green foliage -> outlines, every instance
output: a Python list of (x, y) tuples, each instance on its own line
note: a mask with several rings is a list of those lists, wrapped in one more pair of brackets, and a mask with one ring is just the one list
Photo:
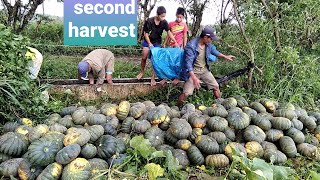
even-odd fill
[(158, 177), (160, 177), (164, 175), (164, 171), (163, 167), (162, 169), (160, 165), (152, 163), (149, 163), (143, 167), (147, 170), (148, 174), (148, 178), (151, 180), (155, 180)]
[(43, 118), (44, 112), (48, 111), (42, 99), (41, 91), (45, 89), (45, 86), (38, 86), (37, 82), (29, 80), (29, 73), (28, 64), (30, 60), (25, 57), (27, 50), (28, 39), (18, 35), (14, 35), (10, 30), (6, 28), (2, 25), (0, 25), (0, 78), (1, 76), (0, 85), (0, 90), (2, 95), (0, 99), (0, 116), (7, 120), (11, 120), (17, 117), (27, 117), (32, 119), (36, 121)]

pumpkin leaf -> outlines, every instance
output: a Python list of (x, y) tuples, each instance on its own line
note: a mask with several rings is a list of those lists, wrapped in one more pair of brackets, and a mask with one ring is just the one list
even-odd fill
[(148, 159), (152, 153), (156, 151), (157, 150), (153, 147), (152, 147), (150, 142), (142, 136), (136, 136), (130, 140), (130, 146), (136, 150), (136, 151), (140, 153), (140, 154), (143, 158)]
[(150, 159), (149, 160), (156, 158), (165, 157), (166, 157), (163, 151), (156, 151), (152, 153)]
[(160, 177), (164, 175), (164, 169), (158, 164), (153, 163), (149, 163), (147, 164), (143, 167), (147, 170), (148, 178), (151, 180), (156, 180), (157, 177)]
[(320, 174), (314, 171), (311, 171), (310, 174), (311, 180), (316, 180), (320, 179)]
[(263, 177), (264, 177), (269, 180), (272, 180), (273, 178), (273, 171), (269, 164), (264, 161), (264, 160), (256, 158), (255, 157), (252, 161), (252, 169), (256, 172), (258, 170), (262, 172), (262, 174), (258, 173), (256, 174), (258, 174)]
[(294, 172), (294, 170), (288, 167), (282, 166), (271, 166), (271, 167), (273, 170), (273, 179), (293, 179), (289, 176), (292, 175)]
[(173, 156), (171, 151), (167, 151), (166, 154), (166, 161), (167, 167), (169, 171), (174, 171), (181, 168), (181, 164), (180, 166), (179, 163), (177, 159)]

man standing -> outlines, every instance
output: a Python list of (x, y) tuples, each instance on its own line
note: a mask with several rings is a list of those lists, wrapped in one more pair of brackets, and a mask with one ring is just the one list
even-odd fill
[(94, 84), (94, 76), (98, 77), (96, 84), (99, 85), (103, 84), (105, 79), (106, 79), (109, 84), (112, 84), (112, 74), (114, 70), (114, 56), (112, 52), (104, 49), (96, 49), (89, 53), (78, 65), (78, 73), (79, 79), (85, 80), (89, 80), (89, 84), (92, 85)]
[(206, 26), (202, 31), (200, 36), (190, 41), (186, 46), (184, 52), (185, 52), (183, 61), (182, 62), (182, 67), (181, 76), (182, 80), (187, 81), (184, 85), (183, 92), (179, 97), (178, 102), (178, 106), (181, 106), (189, 95), (192, 95), (195, 88), (198, 89), (200, 88), (200, 80), (202, 80), (207, 86), (209, 90), (213, 90), (213, 93), (216, 98), (220, 98), (221, 96), (219, 85), (210, 71), (210, 60), (212, 55), (223, 58), (229, 61), (235, 60), (235, 57), (231, 55), (225, 55), (216, 50), (215, 46), (211, 44), (212, 40), (217, 41), (218, 39), (215, 34), (214, 29), (208, 26)]

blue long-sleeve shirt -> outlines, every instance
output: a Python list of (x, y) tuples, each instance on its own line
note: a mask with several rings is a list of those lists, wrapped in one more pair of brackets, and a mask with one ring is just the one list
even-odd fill
[[(181, 76), (180, 74), (181, 79), (185, 81), (189, 79), (189, 71), (193, 71), (194, 65), (196, 61), (199, 54), (198, 49), (199, 37), (198, 37), (188, 42), (184, 50), (184, 57), (182, 61), (181, 68)], [(216, 60), (215, 57), (211, 56), (213, 55), (217, 57), (221, 54), (220, 53), (213, 44), (208, 44), (207, 46), (206, 44), (205, 51), (206, 66), (210, 71), (210, 64), (211, 62)]]

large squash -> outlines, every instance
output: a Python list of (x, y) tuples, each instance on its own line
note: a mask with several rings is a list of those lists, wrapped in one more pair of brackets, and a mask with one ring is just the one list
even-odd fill
[(80, 153), (81, 149), (80, 145), (76, 144), (70, 144), (65, 147), (58, 152), (55, 158), (56, 162), (63, 165), (68, 164), (72, 161), (77, 158)]
[(101, 158), (106, 160), (110, 158), (112, 156), (117, 153), (123, 153), (125, 150), (125, 146), (124, 142), (112, 136), (108, 135), (102, 135), (96, 143), (97, 151), (97, 155)]
[(280, 138), (284, 136), (284, 134), (282, 130), (275, 129), (271, 129), (267, 131), (266, 134), (266, 140), (270, 142), (275, 142), (279, 140), (280, 140)]
[(58, 123), (55, 123), (53, 124), (49, 127), (50, 132), (51, 131), (56, 131), (61, 133), (65, 133), (67, 130), (68, 129), (64, 126)]
[(293, 140), (296, 144), (300, 144), (304, 142), (305, 142), (305, 137), (303, 133), (295, 128), (290, 128), (290, 129), (286, 131), (286, 135), (292, 138)]
[(250, 141), (245, 144), (245, 148), (247, 153), (248, 158), (252, 159), (256, 157), (256, 158), (260, 158), (264, 155), (264, 151), (262, 147), (258, 142), (254, 141)]
[(165, 140), (170, 143), (170, 144), (175, 145), (179, 139), (176, 138), (172, 133), (172, 129), (168, 129), (165, 134)]
[(71, 115), (67, 115), (62, 118), (58, 120), (58, 123), (66, 127), (67, 128), (73, 127), (74, 125), (72, 118), (72, 116)]
[(112, 125), (116, 130), (119, 126), (119, 119), (114, 115), (109, 116), (105, 117), (107, 118), (107, 124), (108, 124)]
[(290, 122), (292, 122), (292, 127), (293, 127), (301, 131), (303, 130), (303, 123), (297, 119), (294, 119)]
[(43, 168), (38, 166), (32, 166), (30, 162), (29, 161), (24, 159), (20, 164), (18, 168), (18, 175), (21, 180), (33, 180), (37, 178), (43, 170)]
[(253, 124), (258, 126), (259, 127), (263, 130), (266, 131), (270, 129), (271, 129), (272, 125), (270, 121), (272, 119), (272, 115), (271, 115), (267, 113), (260, 113), (255, 116), (252, 116), (251, 119)]
[(93, 143), (99, 139), (104, 133), (105, 131), (104, 132), (104, 127), (100, 125), (95, 125), (91, 126), (86, 126), (85, 129), (89, 132), (90, 136), (90, 138), (89, 142)]
[(130, 108), (130, 103), (127, 101), (124, 101), (120, 102), (120, 103), (117, 109), (117, 113), (116, 115), (118, 119), (122, 121), (128, 116)]
[(85, 159), (89, 159), (95, 157), (97, 153), (97, 149), (96, 146), (95, 146), (92, 144), (87, 143), (89, 144), (85, 144), (82, 148), (80, 153), (82, 157), (87, 158)]
[(129, 117), (130, 116), (136, 119), (140, 118), (146, 111), (146, 108), (144, 104), (139, 102), (134, 104), (130, 107), (129, 113)]
[(62, 180), (86, 180), (90, 178), (91, 176), (91, 167), (90, 162), (83, 158), (78, 158), (74, 160), (63, 169), (62, 176)]
[(143, 104), (145, 105), (146, 109), (146, 111), (148, 111), (152, 108), (156, 106), (155, 105), (152, 101), (144, 101)]
[(218, 116), (214, 116), (210, 118), (209, 118), (207, 122), (207, 126), (213, 131), (225, 131), (228, 126), (228, 121), (224, 118)]
[(219, 146), (216, 140), (210, 137), (211, 136), (204, 135), (200, 135), (202, 136), (198, 136), (195, 140), (195, 143), (196, 145), (201, 151), (202, 152), (206, 154), (215, 154), (219, 152)]
[[(249, 107), (243, 107), (241, 110), (245, 113), (250, 117), (256, 116), (258, 113), (256, 110)], [(231, 112), (230, 110), (229, 113)]]
[(204, 114), (211, 116), (209, 117), (217, 116), (224, 117), (224, 118), (228, 116), (228, 112), (225, 108), (225, 107), (219, 104), (216, 104), (212, 105), (212, 107), (208, 107), (204, 112)]
[(107, 135), (116, 136), (117, 132), (116, 129), (110, 124), (106, 123), (101, 126), (104, 128), (104, 134)]
[(86, 112), (86, 110), (79, 109), (77, 110), (76, 111), (72, 113), (72, 118), (75, 125), (84, 125), (87, 121), (89, 115), (90, 114)]
[(188, 117), (188, 121), (189, 123), (192, 127), (193, 128), (202, 128), (206, 126), (206, 121), (205, 117), (200, 115), (197, 113), (193, 113)]
[(151, 128), (151, 125), (149, 121), (145, 120), (136, 120), (135, 122), (134, 120), (133, 129), (135, 132), (143, 134), (144, 133), (150, 128)]
[(257, 126), (253, 125), (249, 125), (244, 131), (243, 135), (245, 140), (248, 142), (249, 141), (255, 141), (259, 143), (263, 142), (266, 138), (266, 135), (262, 129)]
[(8, 132), (1, 136), (0, 137), (0, 152), (8, 155), (15, 156), (19, 156), (25, 153), (28, 147), (29, 143), (27, 137), (21, 134), (13, 132)]
[(204, 157), (201, 152), (196, 146), (193, 145), (188, 149), (187, 154), (191, 163), (195, 165), (200, 165), (204, 164), (205, 160)]
[(147, 114), (147, 119), (151, 124), (156, 125), (161, 123), (165, 120), (167, 116), (167, 112), (165, 108), (166, 107), (157, 106), (159, 107), (155, 107), (149, 110)]
[[(225, 150), (224, 150), (226, 155), (228, 156), (231, 161), (232, 159), (232, 155), (235, 155), (247, 157), (247, 154), (245, 149), (243, 145), (239, 143), (233, 142), (229, 143), (225, 148)], [(233, 153), (234, 151), (235, 153), (235, 154)]]
[(234, 127), (233, 128), (238, 130), (245, 129), (248, 125), (249, 127), (250, 121), (250, 119), (248, 115), (244, 113), (239, 111), (234, 111), (236, 112), (229, 113), (227, 119), (228, 122), (230, 127)]
[(295, 144), (293, 140), (288, 136), (285, 136), (281, 137), (279, 141), (280, 147), (283, 153), (287, 155), (286, 156), (291, 158), (295, 157), (297, 153), (297, 149)]
[(182, 108), (180, 112), (181, 116), (183, 116), (185, 114), (191, 113), (196, 111), (196, 107), (192, 104), (190, 103), (186, 103), (188, 104), (185, 104)]
[(290, 129), (292, 125), (290, 120), (286, 118), (282, 117), (274, 117), (269, 121), (271, 121), (272, 127), (279, 130), (286, 130)]
[(179, 139), (187, 139), (190, 135), (192, 131), (192, 127), (190, 125), (186, 120), (182, 119), (178, 120), (177, 120), (173, 122), (172, 123), (170, 126), (171, 132), (173, 136)]
[(230, 108), (238, 106), (237, 105), (237, 100), (235, 98), (231, 97), (230, 97), (226, 99), (222, 102), (222, 104), (226, 109), (230, 109)]
[(227, 156), (223, 154), (216, 154), (212, 155), (208, 155), (205, 160), (205, 162), (206, 166), (219, 168), (223, 168), (228, 166), (229, 164), (229, 160)]
[(59, 164), (55, 162), (56, 163), (53, 163), (47, 166), (41, 173), (37, 178), (37, 180), (58, 180), (60, 177), (62, 173), (62, 169), (63, 169), (62, 165)]
[(291, 120), (297, 117), (297, 116), (294, 110), (286, 109), (278, 109), (272, 114), (276, 117), (283, 117), (287, 118)]
[(0, 177), (7, 177), (9, 178), (10, 176), (17, 177), (18, 173), (18, 168), (20, 164), (23, 160), (23, 158), (12, 158), (14, 159), (10, 159), (1, 163), (0, 166)]
[(60, 114), (54, 113), (50, 115), (49, 115), (46, 121), (45, 121), (48, 126), (49, 124), (49, 126), (54, 124), (58, 122), (58, 121), (61, 117)]
[(158, 128), (159, 127), (154, 126), (152, 127), (146, 131), (145, 135), (143, 136), (147, 139), (148, 139), (151, 144), (151, 145), (155, 147), (160, 145), (163, 144), (164, 144), (165, 134), (165, 132)]
[(118, 106), (114, 104), (106, 103), (105, 105), (104, 103), (100, 109), (100, 112), (106, 116), (116, 115), (117, 114), (117, 110)]
[(87, 143), (88, 143), (91, 137), (91, 136), (88, 130), (83, 128), (71, 128), (69, 129), (68, 129), (67, 133), (64, 138), (64, 140), (63, 142), (65, 146), (76, 143), (82, 146)]
[(107, 121), (106, 116), (102, 114), (91, 114), (88, 118), (87, 123), (90, 125), (101, 125), (106, 123)]
[(1, 163), (7, 160), (11, 159), (13, 158), (9, 155), (2, 153), (0, 153), (0, 163)]

